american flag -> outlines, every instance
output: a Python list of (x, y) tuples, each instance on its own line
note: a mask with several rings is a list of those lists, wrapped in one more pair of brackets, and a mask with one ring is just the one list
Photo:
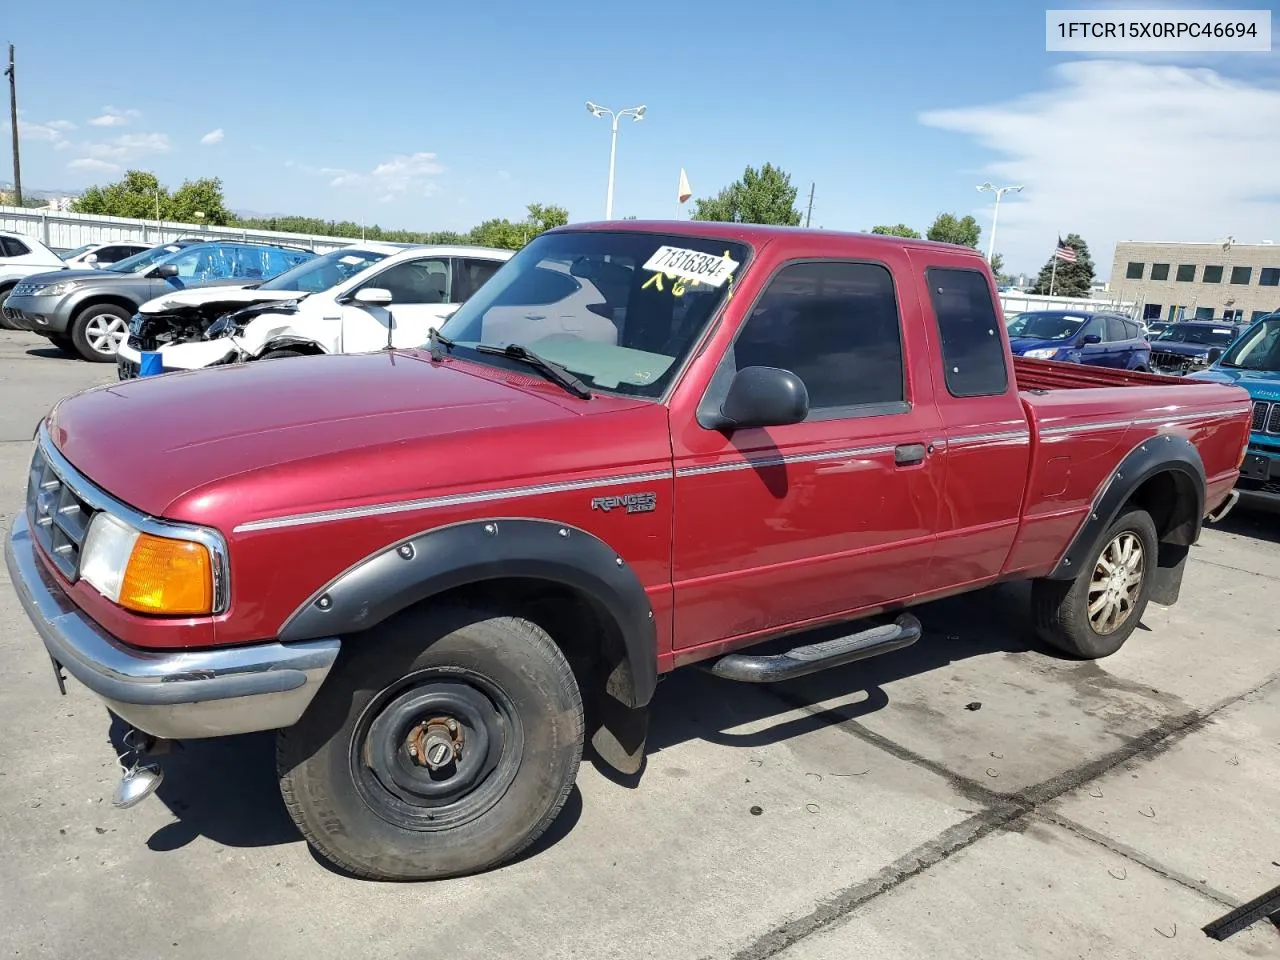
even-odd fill
[(1077, 255), (1073, 248), (1065, 244), (1061, 237), (1059, 237), (1057, 246), (1054, 256), (1055, 258), (1064, 262), (1073, 263), (1077, 262)]

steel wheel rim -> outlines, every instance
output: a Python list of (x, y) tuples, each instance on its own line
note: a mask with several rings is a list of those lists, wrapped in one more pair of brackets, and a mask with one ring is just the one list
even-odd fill
[(128, 334), (128, 326), (125, 320), (114, 314), (105, 313), (92, 316), (85, 324), (85, 339), (94, 351), (104, 355), (116, 353)]
[(1090, 580), (1088, 592), (1088, 615), (1091, 627), (1099, 636), (1111, 635), (1128, 621), (1137, 605), (1145, 574), (1145, 551), (1141, 538), (1130, 530), (1116, 535), (1100, 553)]
[[(483, 815), (503, 797), (516, 778), (524, 745), (523, 730), (512, 699), (494, 681), (462, 668), (431, 668), (406, 676), (377, 694), (364, 709), (352, 732), (348, 756), (353, 783), (364, 804), (381, 819), (401, 829), (430, 832), (459, 826)], [(412, 732), (428, 724), (439, 731), (438, 721), (455, 720), (461, 755), (439, 771), (427, 768), (425, 752), (411, 756)]]

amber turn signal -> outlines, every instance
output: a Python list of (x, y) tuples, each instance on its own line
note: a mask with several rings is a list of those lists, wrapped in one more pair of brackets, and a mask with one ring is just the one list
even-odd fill
[(135, 543), (122, 580), (118, 602), (122, 607), (144, 613), (176, 615), (184, 614), (195, 615), (212, 613), (214, 599), (212, 563), (208, 549), (200, 543), (157, 537), (142, 532)]

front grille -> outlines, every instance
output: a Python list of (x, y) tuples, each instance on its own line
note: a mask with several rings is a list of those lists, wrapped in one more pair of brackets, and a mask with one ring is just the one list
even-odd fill
[(7, 307), (3, 307), (2, 311), (5, 318), (11, 321), (17, 321), (20, 319), (20, 315), (18, 311)]
[(1266, 426), (1271, 405), (1270, 403), (1263, 401), (1255, 401), (1252, 408), (1251, 431), (1256, 432), (1262, 432)]
[(1165, 351), (1153, 350), (1151, 354), (1151, 363), (1153, 367), (1161, 370), (1185, 372), (1191, 369), (1194, 365), (1192, 358), (1181, 354)]
[(80, 552), (94, 510), (88, 503), (79, 497), (57, 472), (41, 450), (37, 449), (30, 466), (27, 496), (27, 511), (34, 537), (64, 577), (73, 581), (78, 577)]

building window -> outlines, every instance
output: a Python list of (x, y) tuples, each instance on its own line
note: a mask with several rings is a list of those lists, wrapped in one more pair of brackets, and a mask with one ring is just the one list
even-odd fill
[(1196, 266), (1188, 264), (1182, 264), (1178, 266), (1176, 274), (1176, 281), (1181, 282), (1195, 282)]
[(1260, 286), (1280, 286), (1280, 268), (1261, 268), (1260, 272), (1259, 283)]
[(1170, 305), (1168, 315), (1168, 320), (1172, 322), (1176, 322), (1181, 320), (1186, 307), (1181, 305)]
[(1168, 279), (1170, 270), (1170, 264), (1164, 263), (1152, 263), (1151, 274), (1150, 279), (1154, 281), (1164, 281)]
[(1231, 272), (1230, 283), (1236, 285), (1246, 285), (1250, 283), (1252, 272), (1252, 268), (1247, 266), (1233, 266)]
[(1194, 319), (1199, 320), (1213, 320), (1214, 308), (1212, 307), (1197, 307), (1195, 310)]
[(1143, 309), (1143, 320), (1159, 320), (1163, 307), (1161, 304), (1146, 303)]
[(1270, 312), (1265, 310), (1256, 310), (1251, 313), (1250, 322), (1255, 322), (1270, 314)]
[(1129, 262), (1127, 266), (1126, 279), (1143, 279), (1144, 263), (1140, 262)]
[(1208, 265), (1204, 267), (1203, 278), (1203, 282), (1215, 284), (1222, 282), (1224, 268), (1221, 266)]
[(1239, 322), (1243, 320), (1244, 311), (1240, 309), (1224, 309), (1222, 319), (1229, 322)]

